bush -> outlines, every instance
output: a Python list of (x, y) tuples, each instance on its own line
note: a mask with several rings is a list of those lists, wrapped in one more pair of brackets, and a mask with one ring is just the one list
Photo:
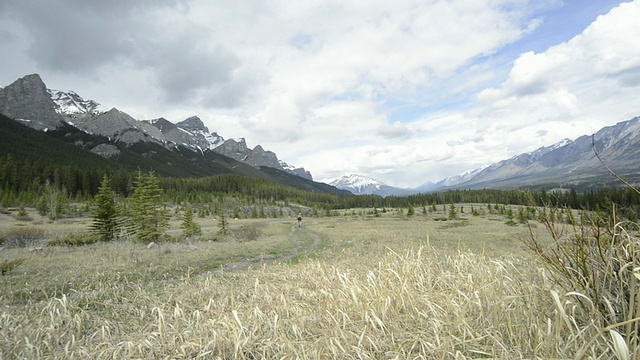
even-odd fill
[(98, 234), (84, 233), (80, 233), (78, 234), (70, 234), (59, 237), (50, 242), (48, 245), (53, 246), (82, 246), (92, 244), (97, 242), (100, 240), (100, 236)]
[(233, 234), (236, 239), (240, 241), (251, 240), (257, 240), (263, 233), (262, 229), (265, 227), (265, 223), (253, 223), (242, 226), (241, 228), (234, 229)]
[(15, 247), (23, 247), (30, 246), (42, 241), (46, 238), (46, 234), (44, 230), (36, 228), (30, 228), (26, 227), (24, 228), (18, 228), (10, 230), (3, 234), (4, 243), (8, 246)]
[(505, 222), (505, 224), (509, 226), (516, 226), (519, 224), (514, 221), (515, 220), (510, 219)]
[[(550, 244), (540, 239), (530, 227), (530, 236), (522, 241), (539, 258), (550, 272), (554, 281), (567, 293), (576, 295), (586, 300), (577, 303), (582, 310), (583, 318), (578, 319), (578, 323), (587, 323), (595, 318), (606, 329), (615, 329), (622, 332), (627, 340), (629, 349), (636, 349), (640, 343), (640, 320), (637, 316), (640, 312), (640, 244), (638, 236), (638, 224), (620, 217), (620, 213), (614, 206), (607, 212), (581, 212), (577, 222), (571, 210), (543, 209), (538, 220), (543, 224), (553, 240)], [(560, 221), (565, 215), (568, 223)]]

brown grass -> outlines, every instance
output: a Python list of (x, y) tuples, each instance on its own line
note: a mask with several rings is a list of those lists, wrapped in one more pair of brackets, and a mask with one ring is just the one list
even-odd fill
[[(577, 323), (575, 313), (580, 296), (553, 288), (541, 264), (527, 252), (516, 238), (527, 234), (526, 226), (506, 226), (503, 219), (463, 214), (460, 221), (436, 221), (428, 216), (399, 217), (391, 212), (380, 217), (348, 216), (306, 219), (304, 228), (298, 230), (294, 220), (269, 220), (258, 241), (242, 242), (230, 240), (192, 244), (164, 244), (151, 248), (125, 242), (94, 244), (79, 248), (54, 247), (35, 252), (24, 249), (7, 249), (0, 253), (1, 258), (26, 258), (24, 263), (1, 280), (0, 349), (3, 358), (190, 358), (229, 359), (281, 358), (428, 359), (469, 358), (572, 358), (579, 352), (590, 358), (611, 358), (621, 344), (596, 321)], [(261, 266), (257, 258), (268, 255), (285, 258), (296, 252), (302, 256), (295, 262)], [(252, 259), (252, 268), (238, 271), (220, 271), (218, 266)], [(303, 252), (304, 247), (315, 249), (314, 253)]]

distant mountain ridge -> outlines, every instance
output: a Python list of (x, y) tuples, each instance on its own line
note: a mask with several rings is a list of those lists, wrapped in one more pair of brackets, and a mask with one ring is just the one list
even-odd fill
[(401, 189), (389, 187), (378, 181), (362, 175), (346, 175), (330, 183), (336, 187), (347, 190), (357, 195), (366, 194), (407, 196), (412, 194), (460, 189), (541, 189), (573, 188), (582, 191), (592, 189), (623, 186), (610, 174), (596, 156), (596, 151), (610, 168), (627, 181), (637, 186), (640, 182), (640, 116), (603, 128), (592, 135), (584, 135), (574, 140), (564, 139), (553, 145), (541, 147), (531, 152), (523, 153), (490, 165), (486, 165), (444, 178), (435, 183), (428, 182), (414, 189)]
[(574, 140), (565, 139), (553, 145), (540, 148), (532, 152), (526, 153), (471, 171), (467, 177), (461, 177), (459, 182), (454, 178), (446, 178), (439, 182), (439, 190), (450, 188), (476, 189), (491, 188), (502, 189), (525, 188), (543, 188), (550, 189), (563, 186), (577, 188), (583, 190), (603, 187), (620, 186), (619, 181), (612, 177), (596, 156), (596, 151), (606, 164), (618, 175), (633, 183), (640, 183), (640, 116), (635, 118), (602, 128), (593, 135), (584, 135)]
[[(199, 152), (213, 151), (258, 168), (262, 166), (272, 167), (311, 180), (313, 179), (311, 173), (302, 168), (293, 167), (278, 159), (276, 154), (258, 145), (252, 149), (247, 146), (244, 139), (230, 139), (226, 140), (215, 132), (211, 133), (198, 117), (193, 116), (175, 124), (163, 118), (148, 120), (138, 120), (115, 108), (108, 109), (95, 101), (85, 99), (73, 91), (63, 91), (48, 89), (38, 74), (31, 74), (17, 80), (13, 83), (0, 89), (0, 113), (17, 120), (37, 130), (45, 131), (60, 128), (66, 123), (90, 134), (105, 136), (110, 139), (130, 145), (140, 142), (152, 142), (173, 150), (177, 146), (183, 146)], [(100, 150), (95, 153), (104, 154), (111, 154)]]

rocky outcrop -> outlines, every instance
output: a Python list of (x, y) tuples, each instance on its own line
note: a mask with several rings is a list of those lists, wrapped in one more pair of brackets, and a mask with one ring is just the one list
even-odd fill
[(94, 147), (94, 148), (90, 150), (91, 152), (106, 158), (116, 157), (120, 154), (120, 150), (115, 146), (110, 144), (101, 144)]
[(276, 167), (279, 163), (278, 159), (275, 153), (271, 151), (266, 151), (259, 145), (249, 152), (248, 154), (243, 160), (243, 161), (255, 167), (265, 166)]
[(259, 145), (252, 149), (248, 147), (244, 138), (237, 139), (239, 140), (232, 139), (226, 140), (220, 145), (214, 148), (213, 151), (239, 161), (241, 161), (258, 168), (262, 166), (270, 167), (284, 171), (306, 179), (313, 180), (311, 173), (302, 168), (294, 168), (279, 160), (274, 152), (266, 150), (261, 146)]
[(313, 180), (312, 174), (308, 171), (303, 168), (285, 168), (285, 172), (286, 171), (295, 175), (306, 179)]

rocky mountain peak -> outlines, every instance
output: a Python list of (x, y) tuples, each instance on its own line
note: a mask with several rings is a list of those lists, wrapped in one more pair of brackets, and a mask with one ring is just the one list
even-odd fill
[(209, 133), (209, 129), (205, 126), (203, 122), (199, 117), (195, 116), (192, 116), (176, 124), (177, 126), (189, 131), (201, 131), (207, 133)]
[(31, 74), (17, 80), (4, 88), (0, 89), (0, 112), (12, 118), (25, 120), (27, 125), (38, 130), (57, 128), (64, 124), (62, 116), (56, 112), (56, 105), (47, 90), (46, 86), (38, 74)]

